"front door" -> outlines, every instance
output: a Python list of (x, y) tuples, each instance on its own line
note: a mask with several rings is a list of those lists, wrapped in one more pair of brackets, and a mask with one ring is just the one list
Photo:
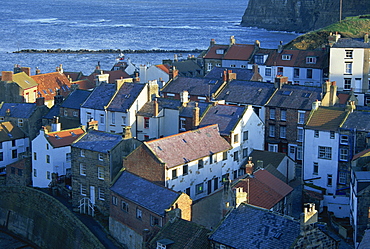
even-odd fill
[(95, 186), (90, 186), (90, 200), (93, 205), (95, 204)]
[(208, 183), (207, 190), (208, 196), (212, 191), (212, 180), (208, 180)]

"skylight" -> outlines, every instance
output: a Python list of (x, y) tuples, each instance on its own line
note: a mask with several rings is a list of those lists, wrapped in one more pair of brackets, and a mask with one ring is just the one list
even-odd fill
[(282, 95), (289, 96), (292, 94), (292, 91), (284, 91), (283, 90)]
[(302, 97), (309, 98), (310, 97), (312, 93), (304, 93), (303, 92)]

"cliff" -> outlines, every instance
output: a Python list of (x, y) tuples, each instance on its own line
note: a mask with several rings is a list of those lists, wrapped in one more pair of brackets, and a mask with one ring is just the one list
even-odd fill
[[(306, 32), (324, 27), (340, 20), (340, 0), (335, 1), (323, 0), (249, 0), (248, 6), (242, 18), (241, 25), (268, 29), (269, 30), (275, 30), (299, 32)], [(370, 4), (369, 0), (342, 0), (342, 19), (349, 16), (356, 16), (370, 13)]]

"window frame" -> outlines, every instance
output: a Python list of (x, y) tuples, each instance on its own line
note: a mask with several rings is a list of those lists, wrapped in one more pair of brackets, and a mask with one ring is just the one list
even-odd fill
[(144, 117), (144, 127), (145, 129), (149, 129), (150, 125), (150, 118), (148, 117)]
[(195, 187), (196, 191), (195, 192), (196, 195), (202, 194), (204, 191), (204, 186), (203, 181), (202, 183), (196, 184)]
[(105, 170), (103, 166), (97, 166), (97, 176), (99, 180), (105, 180)]
[(86, 167), (84, 163), (80, 163), (80, 175), (85, 176), (86, 176)]
[(128, 213), (129, 206), (127, 202), (123, 200), (121, 200), (121, 210), (127, 213)]
[(318, 146), (318, 157), (319, 159), (332, 160), (332, 147), (324, 146)]

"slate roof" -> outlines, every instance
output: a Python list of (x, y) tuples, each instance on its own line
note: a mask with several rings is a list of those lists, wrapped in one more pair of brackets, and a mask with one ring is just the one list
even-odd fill
[(17, 126), (13, 125), (11, 122), (1, 122), (0, 125), (0, 142), (9, 141), (24, 138), (26, 137), (25, 133)]
[(107, 108), (108, 111), (121, 112), (127, 112), (127, 111), (134, 103), (138, 96), (145, 87), (146, 86), (145, 84), (133, 83), (127, 83), (125, 82), (120, 88), (109, 104)]
[(120, 70), (108, 71), (102, 70), (102, 72), (97, 73), (95, 72), (86, 77), (90, 82), (95, 82), (95, 79), (96, 75), (101, 74), (108, 74), (109, 76), (108, 83), (116, 83), (114, 82), (118, 79), (129, 78), (131, 77), (124, 71)]
[(290, 246), (294, 244), (300, 233), (300, 224), (291, 218), (274, 213), (264, 209), (245, 204), (241, 204), (238, 208), (233, 210), (223, 221), (221, 224), (210, 237), (210, 239), (219, 243), (238, 249), (246, 248), (265, 249), (290, 248)]
[(144, 143), (153, 153), (161, 161), (169, 168), (184, 164), (185, 163), (203, 158), (215, 153), (223, 152), (231, 148), (230, 144), (225, 139), (220, 136), (217, 125), (211, 125), (200, 129), (185, 132), (150, 141)]
[[(171, 99), (163, 98), (157, 98), (159, 112), (165, 108), (166, 109), (170, 109), (177, 110), (180, 108), (181, 104), (180, 100)], [(152, 117), (154, 112), (154, 101), (150, 101), (145, 104), (144, 105), (137, 113), (137, 115), (141, 116)]]
[(157, 214), (163, 217), (166, 213), (165, 210), (170, 208), (173, 204), (180, 196), (182, 192), (176, 192), (163, 186), (157, 185), (145, 179), (131, 173), (127, 171), (123, 171), (122, 173), (112, 186), (110, 189), (114, 192), (120, 196), (137, 204), (152, 212)]
[(55, 117), (60, 116), (60, 105), (53, 105), (49, 110), (43, 117), (45, 119), (53, 119)]
[(234, 80), (227, 84), (226, 86), (215, 99), (220, 100), (224, 100), (228, 103), (247, 104), (253, 105), (264, 106), (273, 94), (275, 90), (274, 84), (270, 83), (255, 82), (251, 81), (246, 81)]
[(331, 47), (336, 48), (370, 48), (370, 43), (364, 43), (363, 41), (359, 41), (351, 38), (341, 38)]
[(274, 208), (273, 207), (294, 189), (276, 177), (266, 170), (260, 169), (254, 172), (254, 177), (247, 177), (238, 181), (238, 182), (234, 184), (233, 188), (242, 187), (244, 192), (249, 193), (248, 204), (249, 204), (268, 209)]
[(202, 117), (199, 126), (202, 127), (214, 124), (218, 124), (220, 135), (230, 135), (231, 131), (233, 131), (235, 127), (238, 123), (242, 117), (248, 107), (244, 106), (222, 105), (216, 105), (214, 106), (210, 106), (206, 113)]
[(81, 106), (85, 101), (91, 93), (91, 91), (76, 89), (68, 95), (61, 105), (61, 107), (66, 108), (74, 109), (78, 109), (78, 111), (81, 107)]
[(36, 81), (25, 73), (26, 72), (22, 72), (14, 74), (13, 75), (13, 81), (17, 83), (22, 89), (26, 89), (34, 87), (37, 87), (38, 85)]
[[(208, 50), (204, 56), (202, 57), (205, 59), (222, 59), (225, 53), (229, 47), (228, 45), (221, 45), (215, 44), (215, 45), (208, 49)], [(223, 54), (218, 54), (217, 55), (216, 50), (218, 50), (221, 49), (225, 51)]]
[(153, 249), (157, 248), (156, 245), (157, 241), (169, 241), (174, 242), (169, 244), (169, 248), (174, 249), (192, 249), (199, 248), (197, 249), (209, 248), (209, 243), (207, 235), (211, 231), (193, 222), (184, 220), (177, 217), (174, 221), (167, 222), (166, 224), (159, 232), (150, 242), (149, 248)]
[(304, 110), (310, 111), (312, 108), (312, 103), (317, 100), (321, 100), (322, 89), (318, 87), (309, 87), (305, 86), (295, 85), (284, 84), (281, 89), (278, 89), (272, 97), (266, 106), (271, 107), (275, 107), (291, 109)]
[(45, 98), (45, 102), (46, 101), (54, 100), (54, 96), (57, 95), (57, 90), (59, 90), (60, 95), (64, 96), (65, 98), (70, 92), (71, 83), (69, 80), (65, 75), (58, 72), (53, 72), (51, 73), (41, 74), (30, 76), (37, 82), (38, 86), (38, 94)]
[(188, 91), (189, 95), (194, 96), (207, 96), (211, 95), (217, 91), (223, 83), (223, 81), (221, 80), (215, 79), (215, 80), (207, 78), (197, 78), (181, 77), (177, 77), (177, 78), (171, 81), (167, 84), (164, 87), (161, 91), (161, 92), (166, 93), (178, 93), (178, 94), (185, 90)]
[(207, 109), (210, 104), (205, 102), (200, 102), (190, 101), (190, 103), (189, 101), (185, 107), (180, 107), (180, 117), (186, 117), (190, 118), (193, 117), (193, 110), (195, 106), (196, 103), (198, 103), (198, 105), (200, 113), (200, 117), (202, 117), (204, 113)]
[(74, 129), (64, 130), (53, 132), (45, 133), (45, 137), (54, 148), (62, 147), (71, 145), (74, 141), (76, 141), (79, 137), (85, 133), (85, 131), (81, 128), (76, 128)]
[(249, 59), (253, 52), (255, 48), (254, 43), (253, 45), (245, 44), (233, 44), (227, 51), (223, 58), (225, 60), (242, 60), (244, 61), (249, 60)]
[(306, 127), (308, 129), (325, 130), (329, 131), (333, 131), (337, 130), (346, 119), (348, 114), (348, 112), (342, 108), (332, 107), (320, 107), (315, 111), (314, 111), (307, 122)]
[(212, 67), (214, 68), (203, 77), (206, 78), (222, 80), (223, 78), (223, 73), (226, 69), (226, 71), (230, 70), (233, 71), (231, 72), (236, 74), (236, 79), (239, 80), (251, 80), (251, 79), (253, 75), (254, 74), (252, 69), (232, 68), (216, 67)]
[(7, 116), (6, 111), (6, 110), (10, 109), (10, 113), (9, 117), (18, 118), (30, 118), (35, 110), (37, 108), (35, 103), (3, 103), (0, 108), (0, 116), (4, 117)]
[[(175, 66), (178, 71), (180, 76), (196, 76), (201, 74), (202, 70), (202, 69), (194, 60), (190, 59), (186, 60), (177, 62), (173, 62), (172, 65)], [(192, 74), (193, 75), (188, 75), (188, 74)]]
[(122, 141), (122, 136), (118, 134), (109, 133), (101, 131), (94, 130), (90, 130), (79, 138), (72, 146), (73, 147), (99, 152), (106, 153), (111, 150)]
[[(311, 68), (322, 69), (326, 67), (327, 61), (327, 52), (322, 50), (284, 50), (280, 53), (276, 51), (270, 54), (265, 63), (266, 66), (281, 66), (290, 67)], [(306, 63), (306, 57), (316, 57), (316, 63)], [(291, 55), (291, 60), (283, 60), (281, 55)]]
[(86, 100), (82, 105), (81, 107), (99, 110), (104, 110), (104, 106), (106, 106), (109, 102), (115, 93), (116, 91), (116, 85), (114, 84), (102, 84), (98, 86), (97, 86)]
[(252, 157), (252, 161), (256, 167), (257, 165), (257, 161), (262, 160), (263, 162), (263, 166), (272, 165), (276, 168), (279, 166), (282, 161), (287, 155), (284, 153), (274, 152), (259, 150), (254, 150), (250, 153), (249, 157)]
[(370, 112), (355, 111), (349, 114), (349, 115), (341, 127), (343, 129), (356, 129), (356, 131), (370, 132)]

